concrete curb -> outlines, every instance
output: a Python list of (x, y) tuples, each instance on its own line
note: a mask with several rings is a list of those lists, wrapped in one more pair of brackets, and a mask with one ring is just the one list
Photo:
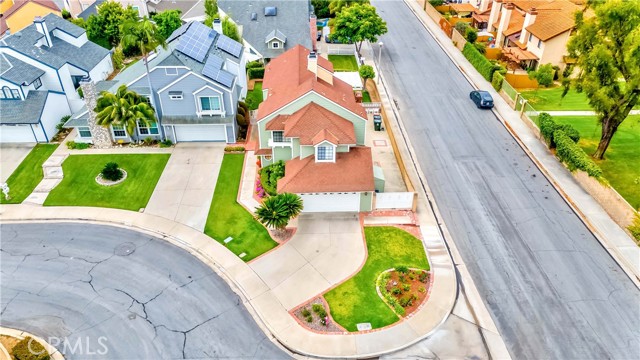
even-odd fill
[[(20, 330), (3, 327), (0, 327), (0, 335), (4, 335), (20, 339), (21, 340), (27, 337), (31, 337), (42, 345), (46, 350), (49, 354), (52, 360), (64, 360), (64, 356), (53, 346), (47, 342), (43, 339), (33, 334)], [(9, 350), (2, 347), (3, 352), (4, 352), (8, 359), (10, 359), (7, 352)]]
[[(559, 194), (570, 207), (580, 220), (589, 230), (635, 285), (640, 288), (640, 271), (632, 264), (627, 259), (598, 227), (593, 224), (591, 220), (577, 205), (567, 192), (563, 189), (554, 175), (533, 153), (533, 152), (514, 129), (500, 109), (500, 106), (496, 106), (492, 110), (498, 121), (500, 121), (514, 139)], [(486, 90), (492, 93), (496, 102), (501, 102), (508, 108), (512, 110), (506, 103), (502, 97), (498, 96), (490, 83), (485, 80), (479, 83), (475, 81), (455, 58), (447, 47), (443, 45), (437, 35), (432, 32), (428, 25), (419, 16), (417, 11), (422, 11), (422, 9), (417, 10), (411, 0), (403, 0), (430, 33), (434, 39), (471, 85), (476, 89)], [(603, 210), (601, 211), (609, 218), (608, 214)], [(424, 13), (429, 21), (433, 21)]]

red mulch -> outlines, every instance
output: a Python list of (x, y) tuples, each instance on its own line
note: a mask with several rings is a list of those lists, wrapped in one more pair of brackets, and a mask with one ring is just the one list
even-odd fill
[[(429, 279), (430, 275), (428, 272), (419, 270), (411, 270), (406, 274), (402, 274), (395, 270), (390, 272), (391, 275), (385, 287), (387, 291), (391, 292), (392, 289), (398, 287), (402, 288), (402, 284), (407, 284), (411, 287), (408, 291), (404, 291), (400, 294), (396, 295), (392, 293), (392, 295), (399, 301), (403, 298), (407, 298), (414, 295), (418, 298), (412, 301), (411, 305), (404, 307), (405, 311), (404, 317), (408, 316), (417, 309), (418, 309), (427, 296), (429, 288)], [(422, 283), (419, 279), (419, 272), (425, 272), (427, 275)], [(425, 291), (418, 291), (423, 287)], [(401, 276), (403, 277), (404, 281), (400, 281)], [(413, 274), (414, 279), (409, 278)]]
[[(316, 332), (342, 333), (347, 331), (334, 321), (329, 313), (328, 305), (324, 302), (322, 297), (317, 297), (292, 311), (292, 315), (297, 319), (300, 324)], [(323, 325), (320, 321), (320, 319), (317, 314), (313, 312), (312, 307), (313, 304), (322, 304), (328, 315), (328, 320), (327, 325)], [(311, 314), (313, 321), (308, 323), (306, 319), (302, 314), (303, 309), (307, 309)]]

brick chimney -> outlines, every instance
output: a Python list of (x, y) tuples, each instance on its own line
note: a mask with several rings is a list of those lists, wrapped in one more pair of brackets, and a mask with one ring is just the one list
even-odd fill
[(536, 19), (538, 13), (536, 9), (537, 8), (530, 8), (527, 12), (525, 16), (524, 22), (522, 28), (521, 34), (519, 40), (521, 44), (527, 44), (529, 34), (526, 28), (534, 23)]
[(97, 95), (95, 85), (89, 77), (86, 77), (81, 80), (80, 85), (88, 111), (89, 118), (88, 121), (88, 126), (92, 135), (93, 145), (96, 148), (110, 148), (112, 145), (111, 135), (109, 129), (97, 124), (96, 112), (94, 110), (97, 104)]
[(513, 3), (506, 3), (503, 7), (501, 12), (499, 25), (496, 36), (496, 47), (502, 47), (502, 43), (504, 39), (503, 31), (507, 30), (509, 26), (510, 18), (511, 18), (514, 7)]

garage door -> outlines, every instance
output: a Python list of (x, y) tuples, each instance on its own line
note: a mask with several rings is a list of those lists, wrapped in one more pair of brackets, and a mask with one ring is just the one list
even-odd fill
[(303, 212), (307, 213), (314, 212), (358, 212), (360, 209), (360, 193), (330, 193), (328, 194), (304, 194), (300, 195), (303, 200)]
[(222, 141), (226, 142), (226, 129), (225, 125), (175, 125), (176, 142), (199, 141)]
[(0, 142), (4, 143), (8, 143), (35, 142), (34, 136), (32, 131), (29, 125), (18, 125), (12, 126), (4, 125), (0, 127)]

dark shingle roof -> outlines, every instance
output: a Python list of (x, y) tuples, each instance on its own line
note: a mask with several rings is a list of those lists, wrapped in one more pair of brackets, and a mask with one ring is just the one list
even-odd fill
[(0, 107), (2, 114), (0, 118), (0, 124), (38, 124), (48, 96), (49, 91), (30, 91), (27, 96), (26, 100), (0, 100)]
[(98, 6), (105, 2), (107, 0), (97, 0), (92, 4), (80, 13), (78, 14), (78, 18), (82, 18), (86, 21), (91, 16), (89, 15), (97, 14), (97, 10)]
[[(284, 0), (251, 0), (247, 1), (229, 0), (220, 0), (217, 5), (238, 24), (242, 26), (242, 37), (263, 56), (267, 58), (275, 58), (285, 50), (291, 49), (298, 44), (311, 49), (310, 16), (311, 3), (307, 0), (296, 1)], [(283, 49), (270, 49), (265, 41), (265, 37), (276, 30), (280, 31), (281, 36), (286, 36), (286, 42)], [(277, 16), (264, 16), (264, 7), (277, 7)], [(252, 13), (256, 13), (256, 20), (251, 20)]]
[(4, 60), (6, 60), (8, 66), (6, 68), (4, 62), (0, 67), (0, 78), (4, 79), (12, 83), (20, 85), (26, 84), (30, 84), (37, 79), (46, 73), (42, 70), (17, 59), (4, 53), (4, 57), (0, 56)]
[[(0, 43), (52, 67), (58, 69), (66, 63), (69, 63), (79, 67), (84, 70), (89, 71), (94, 67), (109, 54), (109, 50), (105, 49), (98, 45), (89, 41), (80, 47), (78, 47), (52, 36), (53, 46), (50, 48), (45, 46), (39, 47), (35, 46), (35, 43), (44, 36), (36, 30), (35, 26), (32, 24), (19, 32), (1, 39)], [(49, 31), (52, 33), (54, 29), (58, 29), (73, 36), (78, 37), (84, 34), (85, 30), (65, 20), (51, 14), (44, 17)]]

